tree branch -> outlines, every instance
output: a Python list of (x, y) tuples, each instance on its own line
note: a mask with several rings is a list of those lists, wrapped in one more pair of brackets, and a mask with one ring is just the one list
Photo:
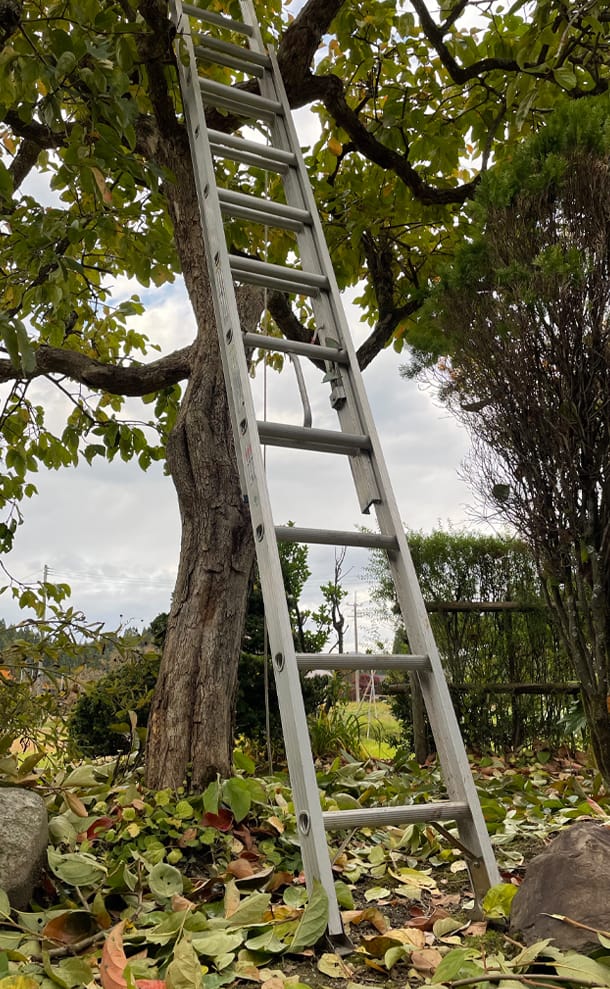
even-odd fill
[(361, 370), (367, 367), (381, 350), (387, 345), (396, 329), (402, 321), (415, 313), (422, 306), (422, 301), (418, 299), (413, 299), (404, 305), (394, 309), (378, 320), (373, 331), (358, 349), (357, 354), (358, 362)]
[(277, 54), (279, 65), (289, 101), (292, 107), (304, 106), (311, 98), (306, 91), (312, 80), (311, 65), (322, 38), (330, 26), (331, 22), (344, 4), (346, 0), (308, 0), (298, 15), (285, 31), (280, 41)]
[(411, 0), (412, 5), (418, 15), (423, 30), (454, 82), (463, 84), (484, 73), (499, 69), (505, 71), (515, 72), (521, 70), (518, 64), (514, 59), (491, 58), (482, 59), (466, 67), (460, 66), (452, 55), (444, 41), (444, 30), (436, 24), (431, 17), (424, 0)]
[(175, 384), (189, 377), (191, 346), (183, 348), (148, 364), (117, 365), (105, 364), (76, 351), (42, 345), (35, 352), (36, 362), (34, 370), (25, 374), (8, 360), (0, 360), (0, 382), (15, 380), (25, 380), (52, 374), (63, 374), (84, 385), (113, 394), (138, 397), (152, 393)]
[(439, 188), (426, 183), (404, 155), (399, 154), (382, 143), (365, 127), (355, 112), (347, 103), (343, 81), (332, 73), (325, 76), (312, 77), (317, 81), (317, 97), (321, 98), (337, 125), (346, 131), (358, 152), (383, 169), (394, 173), (410, 190), (415, 198), (424, 205), (435, 205), (455, 203), (460, 204), (472, 197), (478, 182), (476, 178), (462, 185), (451, 188)]

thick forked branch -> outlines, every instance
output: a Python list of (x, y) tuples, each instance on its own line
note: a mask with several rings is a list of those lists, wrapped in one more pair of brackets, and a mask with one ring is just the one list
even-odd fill
[(43, 345), (35, 351), (36, 364), (33, 370), (27, 374), (16, 368), (10, 360), (0, 360), (0, 382), (29, 379), (54, 374), (61, 374), (77, 382), (108, 393), (136, 397), (150, 394), (189, 378), (191, 347), (183, 348), (148, 364), (117, 365), (105, 364), (76, 351)]
[(280, 68), (290, 104), (294, 109), (310, 102), (316, 95), (309, 91), (316, 88), (316, 77), (311, 75), (311, 65), (322, 38), (327, 33), (332, 21), (344, 4), (346, 0), (308, 0), (298, 15), (286, 29), (280, 41), (277, 54)]
[(369, 160), (387, 171), (394, 173), (412, 193), (415, 199), (424, 205), (460, 204), (471, 198), (478, 183), (477, 178), (456, 187), (439, 188), (424, 181), (405, 155), (400, 154), (382, 143), (368, 130), (346, 100), (343, 81), (337, 75), (329, 74), (321, 77), (316, 77), (318, 85), (318, 97), (322, 99), (328, 111), (337, 125), (345, 130), (356, 149)]

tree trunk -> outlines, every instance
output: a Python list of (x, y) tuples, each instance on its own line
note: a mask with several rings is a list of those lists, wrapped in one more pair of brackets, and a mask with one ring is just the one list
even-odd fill
[(427, 759), (429, 754), (428, 734), (426, 725), (425, 708), (425, 704), (419, 680), (415, 673), (409, 672), (409, 678), (411, 697), (411, 705), (413, 732), (414, 753), (417, 762), (423, 765)]
[(598, 770), (606, 783), (610, 783), (610, 715), (608, 709), (609, 698), (605, 696), (588, 697), (583, 689), (582, 695), (585, 714), (590, 733), (593, 752)]
[(238, 662), (254, 551), (249, 516), (241, 498), (221, 369), (215, 355), (199, 351), (179, 416), (168, 443), (167, 461), (178, 495), (182, 525), (181, 551), (178, 575), (170, 612), (161, 669), (149, 721), (146, 769), (147, 784), (155, 788), (182, 785), (190, 764), (190, 786), (199, 790), (218, 774), (225, 777), (231, 774), (234, 715)]
[[(165, 162), (176, 178), (166, 191), (185, 280), (198, 324), (197, 340), (193, 346), (189, 382), (167, 446), (167, 462), (178, 496), (182, 528), (179, 568), (169, 618), (160, 672), (149, 719), (146, 759), (146, 783), (153, 788), (177, 787), (186, 780), (197, 791), (218, 775), (231, 775), (237, 673), (254, 551), (249, 514), (242, 499), (212, 303), (206, 267), (190, 158), (186, 144), (172, 146), (164, 143)], [(241, 326), (246, 330), (254, 330), (261, 311), (261, 292), (247, 288), (239, 293)]]

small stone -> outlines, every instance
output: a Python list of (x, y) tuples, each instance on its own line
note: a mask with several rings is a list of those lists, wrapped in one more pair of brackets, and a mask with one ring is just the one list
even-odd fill
[(36, 882), (45, 863), (48, 840), (48, 817), (45, 803), (39, 795), (29, 790), (17, 788), (1, 788), (0, 794), (0, 887), (7, 893), (12, 907), (22, 910), (26, 908), (31, 900)]
[(595, 821), (579, 821), (560, 833), (543, 853), (533, 859), (527, 868), (523, 882), (513, 900), (511, 914), (511, 931), (527, 944), (551, 937), (555, 946), (561, 949), (573, 949), (585, 954), (601, 946), (595, 932), (578, 927), (549, 915), (560, 915), (588, 927), (605, 932), (610, 931), (610, 827)]

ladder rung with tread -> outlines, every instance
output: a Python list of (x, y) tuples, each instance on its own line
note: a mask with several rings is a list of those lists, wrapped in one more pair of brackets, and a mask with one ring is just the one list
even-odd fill
[[(188, 129), (230, 412), (242, 488), (250, 510), (289, 769), (305, 874), (309, 887), (318, 880), (327, 892), (329, 905), (328, 934), (339, 952), (345, 942), (326, 839), (327, 830), (404, 825), (414, 822), (454, 821), (467, 860), (477, 903), (500, 878), (443, 671), (382, 454), (326, 244), (275, 55), (264, 45), (251, 0), (240, 0), (243, 24), (216, 12), (171, 0), (170, 6), (179, 44), (189, 57), (177, 59), (185, 118)], [(309, 669), (347, 670), (400, 669), (415, 677), (421, 686), (448, 799), (431, 803), (322, 812), (299, 675)], [(278, 541), (376, 548), (386, 552), (412, 656), (306, 655), (295, 651), (278, 550)], [(348, 460), (362, 513), (375, 511), (379, 533), (274, 525), (262, 454), (263, 443), (340, 455)], [(256, 348), (303, 356), (324, 367), (339, 428), (332, 430), (257, 421), (246, 356)], [(244, 283), (309, 297), (316, 329), (315, 340), (305, 343), (254, 333), (242, 334), (235, 295), (235, 284)], [(279, 265), (229, 252), (222, 216), (227, 214), (277, 226), (290, 222), (296, 239), (295, 262)], [(283, 202), (273, 202), (216, 186), (215, 159), (279, 174), (283, 189)], [(265, 142), (206, 128), (205, 104), (226, 108), (238, 119), (264, 121)], [(211, 61), (227, 69), (226, 59), (240, 60), (234, 48), (235, 35), (245, 38), (243, 64), (233, 87), (205, 77)], [(231, 34), (231, 42), (209, 43), (208, 33), (201, 39), (200, 23)], [(248, 72), (255, 77), (245, 89), (241, 81)], [(196, 44), (204, 47), (204, 61), (198, 61)], [(322, 489), (321, 504), (327, 503), (328, 492)]]

